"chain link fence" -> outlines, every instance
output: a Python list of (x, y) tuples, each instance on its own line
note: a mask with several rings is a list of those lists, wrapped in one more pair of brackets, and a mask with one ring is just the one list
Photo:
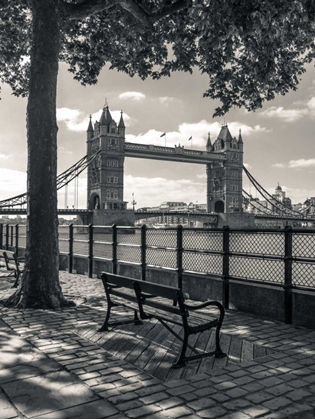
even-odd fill
[[(294, 287), (315, 288), (315, 230), (290, 229), (274, 230), (250, 229), (252, 230), (176, 228), (116, 227), (102, 226), (61, 225), (58, 229), (60, 253), (85, 257), (90, 259), (97, 258), (111, 260), (115, 265), (119, 262), (127, 262), (133, 264), (140, 264), (144, 268), (148, 266), (176, 269), (180, 272), (193, 272), (217, 276), (222, 278), (241, 279), (252, 281), (260, 281), (275, 284), (289, 284)], [(26, 247), (27, 225), (1, 224), (1, 248), (17, 249)]]

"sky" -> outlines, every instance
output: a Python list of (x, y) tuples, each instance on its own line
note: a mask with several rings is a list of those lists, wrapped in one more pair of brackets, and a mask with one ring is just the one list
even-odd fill
[[(202, 96), (208, 85), (207, 77), (196, 70), (193, 74), (175, 73), (171, 77), (156, 81), (148, 79), (144, 81), (137, 77), (132, 77), (104, 67), (97, 85), (84, 87), (74, 81), (65, 64), (61, 63), (59, 71), (57, 104), (58, 134), (58, 173), (64, 171), (86, 154), (86, 131), (88, 123), (88, 117), (91, 113), (94, 121), (99, 119), (106, 98), (114, 120), (119, 121), (120, 110), (123, 110), (126, 127), (126, 141), (171, 146), (180, 144), (188, 148), (205, 150), (208, 131), (213, 142), (217, 137), (221, 126), (227, 122), (232, 136), (237, 136), (241, 127), (244, 144), (244, 162), (252, 175), (269, 192), (273, 194), (278, 182), (294, 203), (303, 202), (309, 197), (315, 197), (315, 141), (314, 137), (315, 117), (315, 67), (308, 64), (307, 71), (303, 76), (297, 91), (289, 93), (265, 104), (263, 108), (255, 112), (247, 112), (243, 109), (232, 110), (223, 117), (213, 119), (214, 108), (220, 103)], [(133, 192), (138, 207), (155, 206), (164, 201), (177, 201), (206, 203), (206, 170), (204, 165), (125, 158), (125, 182), (124, 199), (131, 204)], [(0, 200), (26, 192), (27, 145), (26, 138), (26, 99), (13, 97), (9, 87), (4, 84), (1, 88), (0, 112), (1, 118), (0, 145)], [(86, 174), (81, 174), (79, 180), (79, 208), (86, 208)], [(67, 204), (70, 208), (74, 203), (74, 184), (69, 184)], [(244, 176), (243, 187), (255, 197), (255, 190)], [(65, 194), (62, 190), (58, 197), (58, 206), (63, 209), (65, 202)], [(166, 131), (166, 137), (160, 137)], [(192, 136), (192, 141), (187, 140)]]

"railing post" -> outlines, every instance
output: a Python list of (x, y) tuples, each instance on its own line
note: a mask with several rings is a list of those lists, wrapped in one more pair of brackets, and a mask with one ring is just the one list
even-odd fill
[(8, 251), (9, 247), (9, 224), (6, 224), (6, 248)]
[(222, 296), (222, 303), (225, 309), (229, 309), (229, 263), (230, 251), (229, 247), (230, 237), (230, 231), (229, 226), (224, 226), (223, 229), (223, 275)]
[(292, 227), (287, 225), (284, 229), (285, 248), (284, 265), (284, 271), (285, 269), (284, 278), (284, 322), (287, 324), (292, 324), (292, 305), (293, 307), (292, 290), (293, 286), (292, 285)]
[(15, 227), (15, 253), (16, 257), (18, 257), (19, 249), (19, 224), (16, 224)]
[(73, 267), (73, 224), (70, 224), (69, 227), (69, 244), (68, 261), (68, 272), (71, 273), (72, 273)]
[(93, 225), (91, 224), (88, 225), (89, 233), (89, 245), (88, 264), (88, 277), (91, 278), (93, 277)]
[(113, 224), (112, 229), (112, 272), (113, 274), (117, 274), (117, 225), (115, 224)]
[(10, 247), (13, 247), (13, 243), (14, 243), (13, 239), (14, 235), (14, 227), (12, 224), (10, 227)]
[(141, 280), (146, 280), (146, 228), (147, 230), (146, 225), (142, 225), (141, 228)]
[(182, 258), (183, 256), (183, 226), (178, 224), (177, 229), (177, 270), (178, 288), (182, 290), (183, 264)]
[(3, 225), (1, 222), (0, 227), (0, 249), (3, 249)]

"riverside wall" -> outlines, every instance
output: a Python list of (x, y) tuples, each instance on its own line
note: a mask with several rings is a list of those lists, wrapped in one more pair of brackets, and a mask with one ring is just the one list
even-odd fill
[[(229, 309), (234, 309), (247, 312), (275, 320), (285, 322), (285, 294), (283, 285), (243, 280), (229, 279)], [(184, 272), (182, 277), (183, 281), (183, 291), (186, 297), (198, 301), (213, 300), (223, 301), (223, 281), (221, 277), (217, 276), (188, 272)], [(297, 288), (292, 288), (292, 323), (298, 326), (311, 328), (315, 328), (315, 291), (305, 290)], [(177, 287), (177, 270), (167, 269), (147, 266), (146, 269), (146, 281), (154, 282)], [(118, 262), (117, 269), (117, 274), (139, 279), (141, 278), (141, 265), (123, 262)], [(94, 258), (93, 263), (93, 277), (100, 278), (101, 272), (105, 271), (112, 272), (112, 261), (100, 258)], [(88, 260), (86, 257), (73, 255), (73, 273), (88, 275)], [(68, 254), (60, 254), (60, 270), (68, 270)]]

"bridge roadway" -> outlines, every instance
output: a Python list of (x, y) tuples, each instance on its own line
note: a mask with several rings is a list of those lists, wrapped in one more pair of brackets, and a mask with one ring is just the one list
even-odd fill
[[(205, 220), (209, 223), (216, 224), (218, 215), (213, 213), (182, 212), (145, 212), (135, 211), (135, 218), (136, 220), (149, 218), (152, 217), (168, 216), (183, 217), (188, 217), (195, 220)], [(255, 219), (274, 220), (287, 220), (301, 222), (315, 222), (315, 218), (282, 217), (278, 216), (268, 215), (255, 215)], [(88, 214), (89, 212), (93, 212), (93, 210), (81, 209), (76, 209), (71, 208), (67, 209), (58, 209), (58, 215), (67, 215)], [(0, 208), (0, 215), (26, 215), (28, 211), (24, 208), (16, 209), (17, 208)]]
[[(17, 208), (0, 208), (0, 215), (21, 215), (19, 214), (26, 215), (27, 213), (27, 209), (25, 208), (15, 209)], [(57, 211), (59, 215), (71, 215), (82, 214), (86, 214), (94, 210), (80, 209), (75, 209), (71, 208), (69, 209), (58, 209), (58, 211)]]
[(174, 161), (190, 163), (201, 164), (209, 164), (215, 161), (226, 161), (226, 155), (223, 153), (212, 153), (205, 151), (186, 149), (182, 146), (169, 147), (132, 143), (126, 142), (124, 150), (126, 157), (142, 158), (158, 160)]

